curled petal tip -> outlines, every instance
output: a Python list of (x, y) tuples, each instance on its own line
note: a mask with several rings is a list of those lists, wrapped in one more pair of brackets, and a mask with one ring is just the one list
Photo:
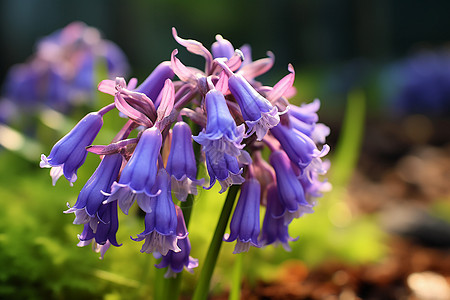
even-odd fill
[(294, 73), (295, 75), (295, 71), (293, 66), (290, 62), (288, 65), (288, 68), (289, 72)]
[(176, 28), (174, 27), (172, 27), (172, 34), (174, 38), (177, 37), (178, 37)]

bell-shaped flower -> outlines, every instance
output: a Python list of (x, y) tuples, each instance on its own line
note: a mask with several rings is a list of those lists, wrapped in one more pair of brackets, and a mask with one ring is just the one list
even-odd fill
[(171, 79), (174, 77), (174, 73), (172, 69), (170, 61), (166, 61), (159, 64), (152, 72), (134, 91), (137, 92), (142, 93), (146, 95), (154, 102), (156, 101), (161, 91), (164, 86), (166, 79)]
[(163, 255), (167, 255), (170, 249), (171, 251), (178, 252), (182, 250), (177, 246), (178, 235), (177, 234), (177, 217), (174, 202), (173, 204), (170, 188), (170, 177), (166, 170), (161, 168), (158, 172), (155, 189), (159, 189), (161, 191), (157, 196), (153, 197), (146, 196), (145, 198), (141, 199), (138, 198), (138, 202), (141, 208), (146, 212), (145, 219), (145, 230), (132, 239), (136, 241), (145, 240), (140, 252), (152, 253), (150, 252), (158, 252)]
[(300, 106), (290, 105), (289, 115), (289, 119), (291, 127), (303, 133), (311, 138), (314, 142), (319, 143), (325, 143), (325, 139), (330, 133), (330, 129), (325, 124), (318, 123), (318, 117), (317, 112), (320, 107), (320, 100), (316, 99), (313, 102), (306, 104)]
[(143, 131), (138, 143), (130, 159), (121, 172), (120, 179), (112, 184), (111, 193), (105, 195), (109, 196), (106, 202), (118, 200), (119, 206), (124, 213), (128, 214), (129, 209), (136, 199), (145, 198), (149, 196), (155, 196), (153, 189), (156, 180), (158, 169), (157, 163), (162, 143), (162, 138), (161, 133), (158, 128), (153, 127)]
[(222, 159), (225, 154), (235, 157), (239, 157), (241, 154), (241, 149), (245, 146), (241, 144), (243, 139), (245, 128), (244, 124), (237, 126), (229, 110), (224, 97), (218, 90), (212, 89), (206, 94), (205, 101), (207, 117), (207, 121), (206, 128), (202, 130), (198, 136), (193, 136), (194, 140), (203, 146), (203, 151), (208, 155), (210, 160), (215, 163)]
[(96, 215), (103, 202), (108, 197), (104, 194), (110, 192), (112, 183), (117, 179), (122, 163), (122, 155), (117, 153), (110, 155), (105, 155), (103, 159), (94, 173), (87, 182), (80, 192), (77, 201), (73, 207), (65, 212), (68, 213), (75, 211), (85, 209), (86, 213), (91, 217)]
[(52, 168), (50, 172), (52, 179), (53, 185), (55, 185), (57, 181), (63, 174), (71, 184), (76, 181), (78, 168), (84, 163), (87, 155), (86, 147), (91, 145), (101, 128), (103, 124), (102, 114), (95, 112), (87, 115), (65, 136), (54, 145), (48, 157), (43, 154), (41, 156), (40, 167)]
[(273, 215), (277, 215), (279, 211), (283, 210), (282, 205), (279, 199), (278, 194), (278, 190), (276, 184), (272, 184), (274, 185), (269, 186), (267, 192), (267, 205), (265, 215), (261, 232), (260, 242), (263, 246), (271, 244), (281, 244), (286, 251), (290, 251), (291, 250), (288, 242), (297, 240), (299, 238), (293, 238), (289, 236), (288, 229), (288, 225), (282, 217), (276, 217)]
[(299, 216), (298, 213), (306, 211), (312, 210), (312, 205), (306, 201), (304, 190), (293, 169), (290, 160), (284, 151), (274, 151), (270, 156), (270, 162), (275, 171), (276, 175), (280, 206), (281, 210), (273, 217), (279, 217), (284, 216), (288, 224), (293, 218)]
[(228, 188), (230, 186), (234, 184), (242, 184), (245, 180), (241, 175), (243, 170), (239, 168), (238, 162), (236, 158), (225, 153), (224, 156), (216, 162), (213, 162), (206, 152), (206, 161), (208, 173), (210, 177), (210, 186), (205, 189), (210, 189), (214, 184), (217, 179), (222, 187), (219, 193), (225, 192)]
[(166, 168), (171, 177), (171, 185), (172, 191), (180, 201), (185, 201), (188, 194), (197, 195), (197, 186), (203, 185), (205, 179), (198, 180), (196, 179), (197, 173), (197, 169), (195, 155), (193, 150), (192, 137), (192, 133), (188, 124), (184, 122), (177, 122), (172, 129), (172, 138), (170, 152), (167, 162)]
[(294, 165), (298, 166), (302, 170), (310, 164), (315, 155), (315, 151), (317, 148), (313, 140), (305, 134), (301, 132), (287, 127), (281, 124), (271, 129), (272, 135), (277, 139), (288, 156)]
[(251, 245), (259, 248), (258, 239), (260, 231), (260, 218), (259, 214), (261, 187), (258, 181), (254, 178), (249, 178), (243, 183), (238, 201), (230, 223), (230, 234), (225, 236), (225, 241), (230, 242), (237, 240), (235, 248), (233, 253), (247, 252)]
[(178, 245), (181, 251), (177, 252), (170, 250), (167, 254), (163, 256), (161, 262), (155, 266), (158, 268), (163, 268), (168, 267), (167, 271), (164, 276), (166, 278), (175, 277), (179, 273), (185, 268), (189, 272), (193, 273), (193, 268), (198, 267), (198, 259), (192, 258), (190, 255), (191, 247), (186, 226), (181, 208), (178, 206), (176, 206), (177, 218), (177, 227)]
[(238, 74), (231, 74), (229, 77), (228, 85), (232, 95), (233, 95), (240, 107), (244, 120), (248, 127), (247, 135), (250, 135), (256, 132), (257, 140), (262, 140), (269, 129), (277, 125), (280, 121), (279, 113), (277, 107), (272, 105), (269, 101), (256, 91), (254, 87), (244, 78), (242, 74), (236, 73)]
[(77, 245), (81, 247), (88, 245), (95, 239), (95, 245), (96, 251), (101, 253), (101, 259), (110, 245), (119, 246), (116, 238), (116, 234), (118, 230), (119, 224), (117, 210), (117, 202), (113, 202), (100, 206), (100, 207), (96, 216), (90, 218), (89, 222), (84, 225), (83, 232), (78, 237), (80, 241)]

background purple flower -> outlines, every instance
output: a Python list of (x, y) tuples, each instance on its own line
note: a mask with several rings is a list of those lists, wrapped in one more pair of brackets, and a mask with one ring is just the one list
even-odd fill
[(100, 66), (105, 70), (110, 78), (127, 75), (129, 68), (127, 59), (118, 46), (109, 41), (102, 39), (100, 33), (96, 28), (90, 27), (81, 22), (73, 22), (65, 27), (39, 40), (37, 44), (36, 51), (25, 63), (11, 67), (4, 84), (3, 96), (0, 101), (5, 101), (14, 104), (21, 113), (29, 114), (46, 106), (59, 111), (67, 113), (69, 109), (80, 104), (92, 101), (96, 99), (97, 74)]

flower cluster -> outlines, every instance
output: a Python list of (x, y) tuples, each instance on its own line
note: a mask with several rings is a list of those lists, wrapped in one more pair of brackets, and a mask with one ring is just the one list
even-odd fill
[(405, 116), (415, 114), (421, 114), (433, 117), (450, 117), (450, 50), (445, 49), (437, 49), (423, 50), (413, 54), (388, 66), (381, 74), (381, 87), (385, 94), (385, 98), (390, 100), (390, 105), (394, 113), (398, 116)]
[(11, 68), (7, 75), (4, 87), (4, 98), (0, 103), (3, 113), (0, 113), (0, 119), (6, 122), (13, 117), (12, 112), (23, 113), (37, 108), (41, 105), (45, 105), (62, 112), (66, 111), (79, 102), (95, 99), (96, 70), (103, 64), (109, 77), (114, 78), (119, 75), (123, 76), (129, 69), (127, 59), (119, 47), (110, 41), (102, 39), (99, 31), (80, 22), (74, 22), (44, 38), (38, 41), (35, 54), (25, 63), (16, 65)]
[[(157, 268), (168, 267), (168, 276), (181, 272), (184, 267), (190, 271), (199, 263), (189, 255), (191, 248), (182, 210), (179, 205), (190, 194), (195, 195), (199, 188), (209, 189), (219, 181), (221, 194), (232, 185), (241, 185), (241, 192), (230, 223), (230, 233), (223, 238), (228, 242), (236, 241), (235, 253), (246, 251), (252, 246), (259, 247), (271, 244), (281, 244), (289, 250), (288, 242), (294, 240), (288, 233), (288, 227), (292, 220), (312, 211), (317, 197), (329, 188), (329, 183), (319, 178), (328, 170), (328, 162), (320, 160), (330, 149), (324, 142), (330, 128), (318, 123), (319, 100), (300, 106), (290, 105), (287, 99), (296, 93), (292, 86), (295, 76), (293, 67), (289, 65), (289, 73), (272, 87), (263, 85), (254, 79), (271, 68), (275, 59), (270, 52), (268, 58), (252, 61), (248, 45), (236, 50), (230, 42), (218, 35), (210, 53), (200, 42), (180, 38), (174, 28), (173, 35), (176, 41), (190, 52), (204, 57), (206, 61), (204, 70), (187, 67), (177, 58), (177, 49), (172, 52), (170, 61), (159, 64), (140, 86), (134, 78), (127, 84), (123, 78), (102, 81), (98, 87), (100, 91), (114, 96), (114, 102), (98, 111), (88, 115), (54, 146), (48, 157), (42, 154), (41, 167), (50, 167), (54, 184), (62, 174), (72, 183), (76, 180), (77, 169), (82, 165), (88, 152), (98, 154), (102, 159), (98, 168), (80, 192), (77, 202), (65, 212), (75, 214), (75, 224), (84, 224), (84, 231), (79, 236), (81, 246), (91, 243), (103, 254), (110, 245), (118, 246), (115, 235), (118, 229), (117, 206), (127, 215), (134, 201), (145, 214), (144, 230), (132, 240), (143, 241), (141, 252), (156, 253), (163, 257)], [(116, 108), (127, 118), (123, 127), (109, 145), (91, 145), (101, 128), (103, 115)], [(208, 187), (203, 179), (197, 179), (197, 159), (205, 163), (210, 180)], [(260, 205), (266, 207), (264, 221), (260, 220)], [(199, 154), (194, 152), (194, 141), (202, 146)], [(137, 131), (137, 137), (130, 138), (131, 131)]]

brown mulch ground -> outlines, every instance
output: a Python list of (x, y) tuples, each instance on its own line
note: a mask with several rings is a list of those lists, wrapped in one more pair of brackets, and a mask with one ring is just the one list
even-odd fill
[(275, 299), (279, 300), (298, 299), (390, 299), (450, 299), (450, 252), (442, 250), (423, 247), (403, 239), (393, 238), (390, 242), (390, 252), (380, 263), (354, 266), (334, 261), (325, 262), (315, 268), (310, 270), (300, 261), (296, 263), (291, 262), (282, 266), (279, 278), (273, 282), (258, 282), (255, 286), (251, 287), (244, 285), (241, 299)]

